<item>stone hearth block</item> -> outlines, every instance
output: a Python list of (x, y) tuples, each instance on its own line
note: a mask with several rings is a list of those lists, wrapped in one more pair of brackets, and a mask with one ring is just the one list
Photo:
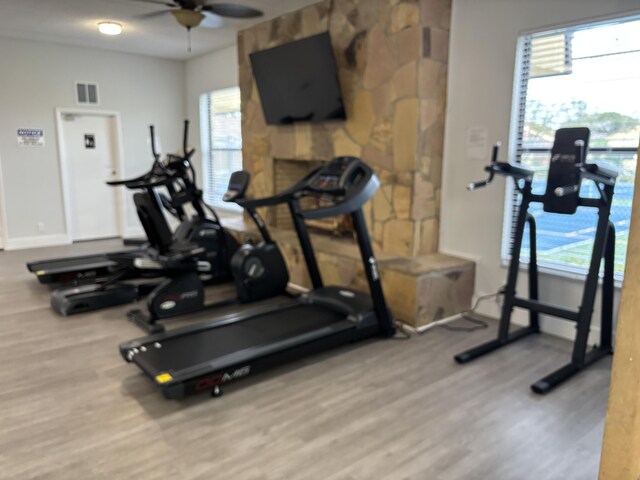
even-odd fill
[[(475, 276), (475, 265), (472, 261), (441, 254), (433, 254), (412, 258), (376, 253), (386, 298), (395, 319), (414, 327), (421, 327), (434, 321), (454, 315), (471, 307)], [(352, 239), (311, 234), (321, 273), (326, 284), (337, 284), (367, 290), (366, 281), (357, 246)], [(310, 283), (301, 250), (294, 231), (286, 229), (271, 229), (271, 233), (280, 246), (288, 266), (292, 283), (309, 288)], [(259, 235), (249, 220), (235, 217), (222, 219), (225, 227), (244, 241), (248, 238), (258, 239)]]
[[(414, 327), (420, 327), (441, 319), (452, 316), (470, 308), (475, 283), (475, 265), (472, 261), (442, 254), (431, 254), (413, 258), (398, 258), (381, 262), (381, 273), (384, 279), (387, 275), (391, 276), (390, 281), (383, 281), (387, 298), (392, 299), (392, 309), (397, 309), (396, 317)], [(402, 299), (403, 305), (397, 305), (396, 298)]]

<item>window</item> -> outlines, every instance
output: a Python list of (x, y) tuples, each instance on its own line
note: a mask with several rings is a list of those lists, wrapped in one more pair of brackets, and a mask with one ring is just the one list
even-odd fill
[(203, 157), (204, 193), (205, 202), (217, 208), (238, 211), (243, 209), (234, 203), (226, 203), (222, 201), (222, 196), (226, 192), (230, 175), (235, 171), (242, 169), (242, 149), (240, 101), (240, 91), (238, 87), (234, 87), (203, 94), (200, 98), (201, 137)]
[[(591, 131), (588, 161), (602, 161), (614, 165), (620, 172), (615, 189), (611, 218), (616, 228), (616, 278), (621, 280), (624, 270), (640, 128), (640, 103), (637, 96), (640, 83), (640, 17), (635, 17), (526, 35), (519, 39), (513, 119), (510, 150), (515, 161), (535, 170), (533, 193), (544, 193), (550, 156), (555, 130), (562, 127), (587, 126)], [(535, 216), (538, 232), (538, 259), (541, 266), (579, 274), (587, 273), (597, 218), (595, 209), (581, 207), (574, 216), (545, 213), (540, 204), (533, 204), (530, 211)], [(510, 255), (513, 222), (519, 199), (512, 189), (507, 196), (507, 216), (501, 256), (506, 260)], [(521, 261), (528, 262), (529, 248), (528, 232), (525, 232)], [(584, 182), (581, 195), (596, 195), (592, 182)]]

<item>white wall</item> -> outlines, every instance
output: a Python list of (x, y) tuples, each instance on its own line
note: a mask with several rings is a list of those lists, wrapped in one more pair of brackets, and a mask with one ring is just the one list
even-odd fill
[[(640, 7), (638, 0), (510, 0), (453, 0), (452, 16), (442, 199), (440, 251), (476, 260), (477, 264), (476, 295), (493, 293), (506, 282), (506, 268), (501, 266), (501, 241), (504, 215), (505, 181), (499, 178), (488, 188), (473, 192), (465, 191), (466, 183), (484, 178), (483, 165), (488, 163), (491, 145), (495, 140), (503, 140), (501, 159), (506, 159), (508, 142), (517, 37), (523, 32), (551, 26), (620, 13), (625, 14)], [(541, 273), (540, 295), (543, 300), (574, 308), (581, 302), (582, 282)], [(475, 160), (467, 157), (467, 132), (472, 126), (487, 129), (488, 139), (485, 160)], [(542, 323), (545, 331), (573, 338), (575, 330), (569, 322), (553, 319)], [(497, 304), (490, 301), (480, 307), (480, 311), (493, 316), (499, 316)], [(526, 273), (520, 273), (519, 290), (523, 295), (526, 291)], [(526, 316), (520, 310), (514, 318), (522, 322), (526, 321)], [(599, 325), (599, 313), (596, 309), (596, 325)]]
[[(72, 46), (12, 39), (0, 37), (0, 60), (2, 67), (0, 86), (0, 151), (4, 197), (0, 201), (5, 205), (8, 247), (33, 244), (58, 243), (66, 238), (57, 146), (54, 108), (77, 107), (74, 95), (74, 81), (98, 82), (101, 104), (93, 109), (116, 111), (121, 113), (125, 170), (124, 175), (131, 176), (138, 175), (150, 167), (152, 158), (148, 144), (148, 125), (154, 123), (164, 152), (180, 150), (181, 124), (185, 114), (184, 96), (185, 88), (184, 62)], [(21, 148), (17, 146), (16, 133), (17, 128), (44, 128), (46, 144), (44, 148)], [(127, 228), (133, 231), (140, 231), (132, 202), (127, 202)], [(45, 222), (45, 232), (38, 232), (37, 222)]]
[(197, 149), (193, 163), (201, 181), (202, 177), (202, 164), (200, 132), (199, 101), (201, 94), (220, 89), (238, 86), (238, 63), (237, 44), (187, 61), (185, 69), (186, 73), (186, 108), (187, 118), (191, 121), (190, 144)]

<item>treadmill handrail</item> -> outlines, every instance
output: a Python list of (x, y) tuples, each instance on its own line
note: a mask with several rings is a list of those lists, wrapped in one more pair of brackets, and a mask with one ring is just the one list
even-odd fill
[(319, 166), (308, 173), (299, 181), (290, 187), (270, 197), (257, 198), (236, 198), (233, 201), (243, 208), (249, 208), (253, 209), (268, 206), (272, 206), (289, 202), (293, 198), (303, 196), (306, 189), (303, 187), (307, 184), (307, 180), (316, 174), (323, 166)]
[[(380, 181), (373, 171), (369, 171), (360, 181), (364, 188), (355, 191), (349, 192), (341, 198), (340, 202), (329, 206), (301, 211), (300, 215), (306, 219), (316, 219), (346, 214), (356, 210), (362, 202), (362, 197), (369, 199), (376, 192), (380, 185)], [(299, 181), (295, 184), (287, 189), (272, 196), (257, 199), (241, 198), (236, 198), (232, 200), (240, 206), (247, 209), (253, 209), (261, 207), (273, 206), (289, 202), (293, 199), (309, 196), (322, 196), (324, 193), (309, 187), (309, 180), (313, 178), (319, 171), (323, 169), (323, 166), (318, 166), (307, 174)]]
[(364, 188), (343, 196), (341, 201), (334, 205), (301, 211), (300, 214), (306, 219), (316, 219), (330, 217), (349, 213), (355, 211), (364, 203), (362, 200), (371, 198), (380, 186), (380, 180), (370, 171), (368, 175), (363, 181)]

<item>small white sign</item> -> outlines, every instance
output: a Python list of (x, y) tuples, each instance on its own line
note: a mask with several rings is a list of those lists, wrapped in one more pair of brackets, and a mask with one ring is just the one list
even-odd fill
[(467, 158), (474, 160), (484, 160), (486, 155), (488, 134), (487, 129), (480, 127), (472, 127), (468, 129), (467, 138)]
[(22, 128), (17, 130), (17, 140), (18, 146), (27, 147), (44, 147), (45, 143), (44, 138), (44, 129)]

